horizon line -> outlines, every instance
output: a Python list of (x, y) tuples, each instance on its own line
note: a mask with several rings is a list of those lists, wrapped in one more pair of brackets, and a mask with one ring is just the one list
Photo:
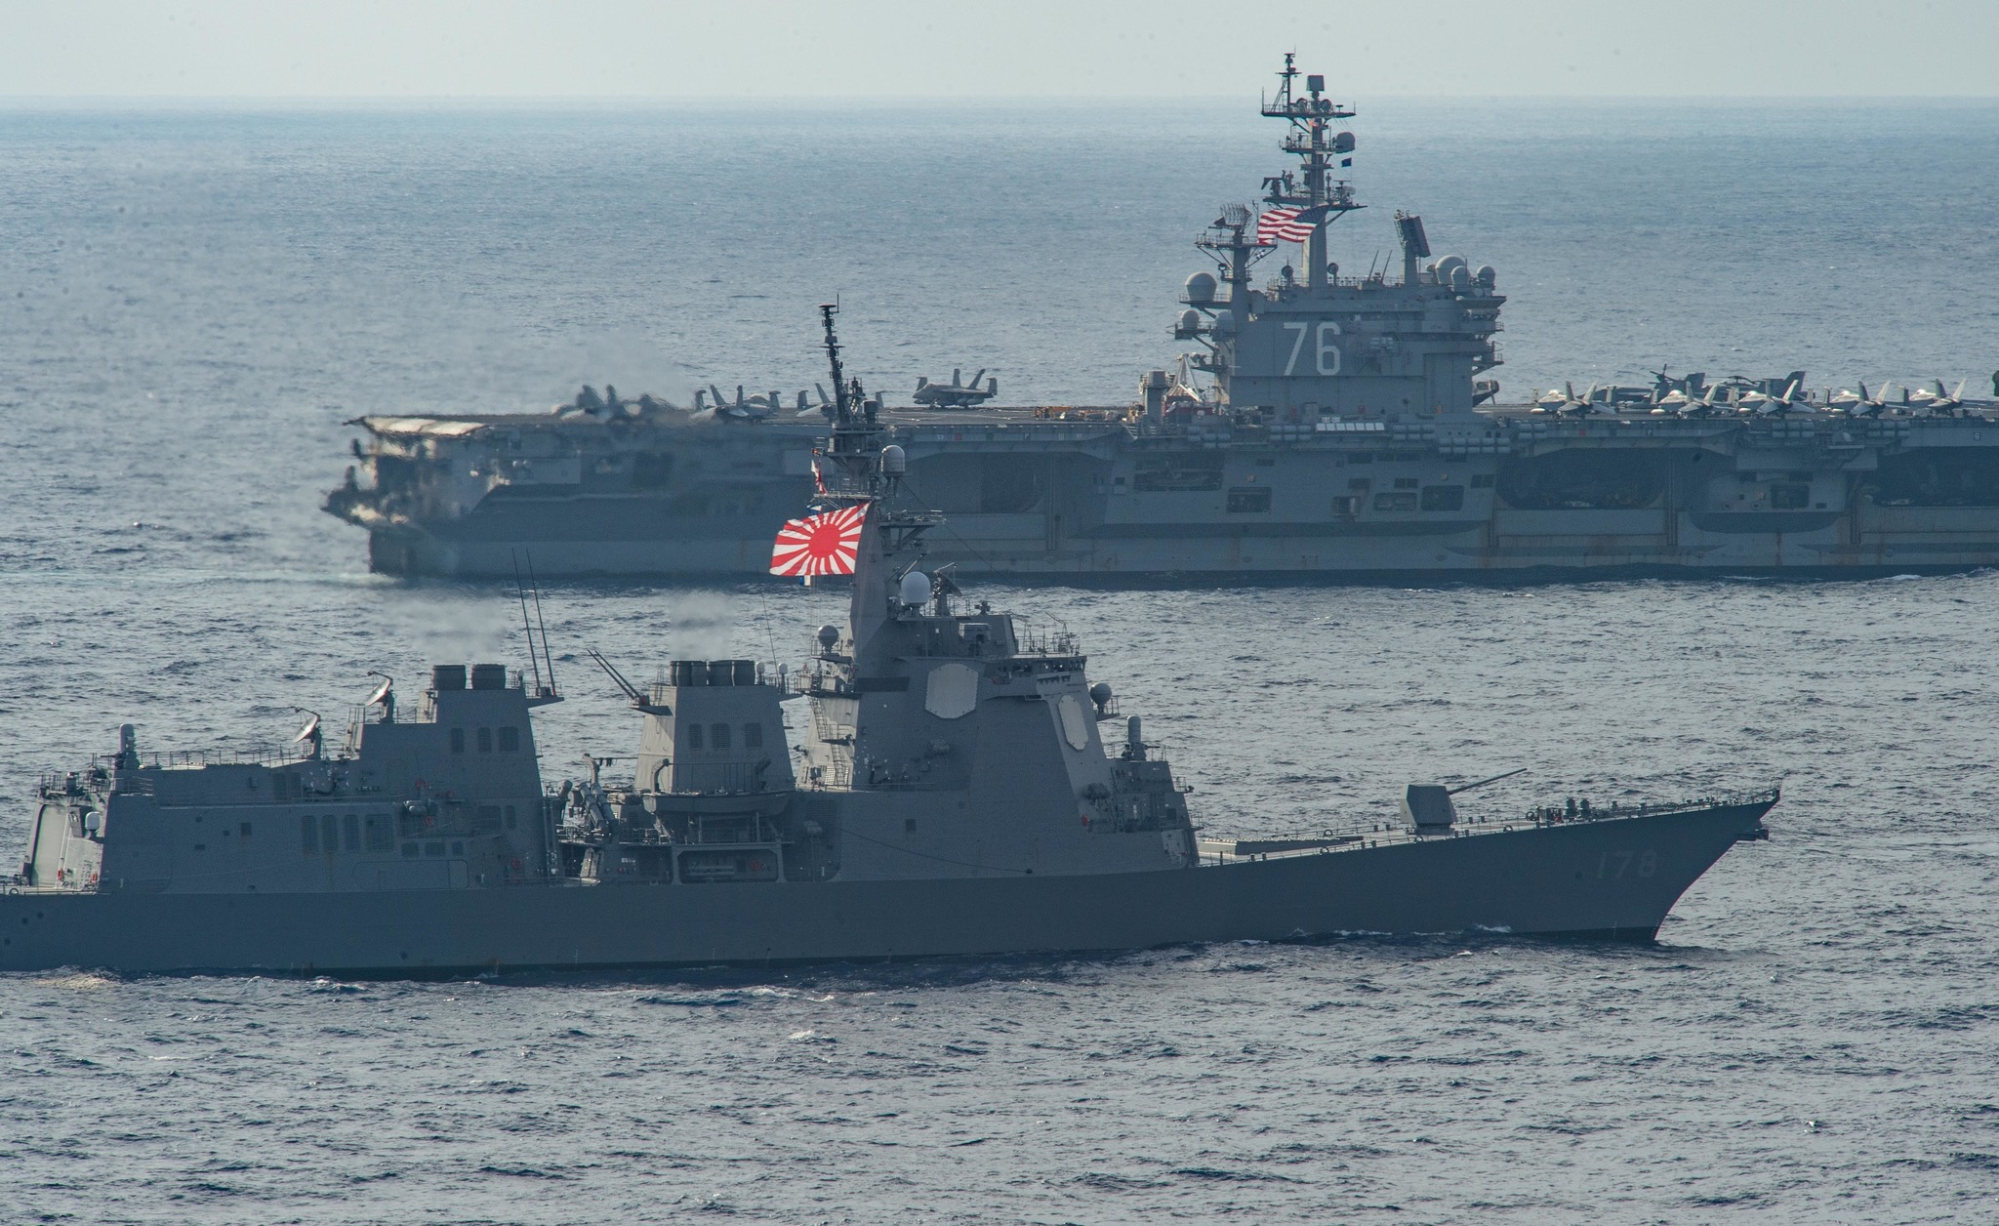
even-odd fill
[[(187, 106), (272, 105), (349, 106), (626, 106), (727, 105), (767, 111), (809, 102), (825, 105), (949, 105), (978, 103), (1081, 105), (1244, 104), (1240, 92), (1195, 95), (989, 94), (716, 95), (712, 94), (324, 94), (0, 94), (0, 106), (119, 105)], [(1695, 106), (1716, 103), (1822, 103), (1999, 102), (1999, 90), (1986, 93), (1880, 94), (1851, 93), (1825, 94), (1786, 93), (1752, 94), (1417, 93), (1393, 92), (1357, 96), (1349, 105), (1364, 106), (1366, 98), (1400, 101), (1453, 102), (1463, 101), (1652, 103)]]

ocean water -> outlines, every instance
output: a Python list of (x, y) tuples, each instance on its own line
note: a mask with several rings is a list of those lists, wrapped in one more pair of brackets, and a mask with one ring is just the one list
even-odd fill
[[(1846, 583), (1610, 582), (1523, 588), (1247, 587), (1131, 592), (982, 586), (980, 595), (1068, 627), (1189, 780), (1204, 824), (1254, 835), (1386, 817), (1403, 782), (1528, 771), (1475, 795), (1493, 813), (1565, 796), (1672, 797), (1783, 782), (1771, 842), (1737, 848), (1687, 894), (1651, 949), (1554, 944), (1496, 937), (1183, 947), (1116, 956), (411, 983), (45, 974), (0, 979), (0, 1220), (102, 1222), (1162, 1222), (1920, 1222), (1989, 1220), (1999, 1197), (1999, 786), (1992, 769), (1997, 574)], [(1139, 370), (1163, 363), (1194, 230), (1280, 164), (1274, 130), (1236, 102), (1161, 106), (501, 111), (0, 111), (0, 473), (0, 845), (21, 845), (36, 777), (108, 748), (125, 719), (156, 749), (282, 740), (310, 707), (339, 725), (378, 667), (410, 679), (434, 659), (520, 659), (508, 593), (484, 584), (391, 582), (365, 575), (360, 535), (317, 511), (362, 412), (541, 408), (588, 382), (683, 396), (705, 382), (794, 389), (818, 377), (813, 304), (839, 294), (850, 355), (871, 385), (990, 366), (1010, 398), (1065, 404), (1126, 399)], [(1999, 360), (1990, 277), (1999, 263), (1999, 107), (1987, 104), (1361, 102), (1360, 213), (1335, 249), (1349, 270), (1389, 254), (1388, 211), (1421, 210), (1437, 247), (1499, 268), (1508, 392), (1672, 368), (1762, 375), (1807, 367), (1816, 386), (1985, 375)], [(840, 600), (824, 590), (576, 584), (544, 593), (566, 701), (540, 721), (547, 776), (633, 744), (629, 713), (576, 656), (594, 645), (640, 676), (671, 655), (795, 657)]]

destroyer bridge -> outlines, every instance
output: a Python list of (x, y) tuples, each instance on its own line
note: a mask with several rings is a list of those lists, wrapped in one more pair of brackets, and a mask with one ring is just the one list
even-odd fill
[[(1654, 387), (1561, 388), (1512, 405), (1500, 403), (1501, 271), (1456, 255), (1435, 255), (1422, 217), (1401, 211), (1360, 235), (1353, 109), (1287, 62), (1259, 113), (1282, 125), (1285, 167), (1263, 178), (1257, 198), (1188, 214), (1212, 219), (1194, 243), (1213, 269), (1188, 276), (1165, 330), (1181, 352), (1138, 376), (1133, 401), (1112, 406), (967, 407), (968, 395), (929, 395), (940, 408), (894, 408), (873, 397), (871, 411), (908, 459), (907, 486), (950, 520), (931, 550), (963, 575), (1062, 576), (1112, 581), (1205, 576), (1437, 577), (1588, 574), (1622, 570), (1707, 573), (1866, 573), (1999, 565), (1999, 430), (1994, 405), (1945, 388), (1810, 389), (1804, 372), (1762, 380), (1657, 376)], [(646, 396), (633, 402), (588, 390), (550, 415), (361, 417), (368, 441), (326, 510), (368, 531), (370, 567), (383, 573), (508, 575), (523, 549), (541, 573), (760, 576), (773, 532), (812, 489), (812, 458), (830, 436), (825, 393), (702, 398), (691, 413)], [(1337, 249), (1371, 252), (1392, 241), (1400, 261), (1338, 264)]]

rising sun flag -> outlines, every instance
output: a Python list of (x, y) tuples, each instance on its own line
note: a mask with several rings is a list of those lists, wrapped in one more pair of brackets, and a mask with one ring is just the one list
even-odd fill
[(776, 537), (769, 573), (786, 576), (853, 575), (867, 507), (865, 503), (785, 522)]

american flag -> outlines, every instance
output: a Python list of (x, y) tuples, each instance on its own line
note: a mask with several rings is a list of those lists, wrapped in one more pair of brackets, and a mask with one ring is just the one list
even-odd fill
[(1271, 245), (1278, 240), (1302, 243), (1309, 240), (1313, 227), (1310, 223), (1298, 221), (1302, 210), (1294, 208), (1274, 208), (1265, 210), (1259, 215), (1257, 225), (1257, 240), (1260, 245)]
[(834, 511), (787, 521), (779, 531), (774, 544), (770, 573), (785, 576), (816, 576), (853, 574), (868, 504), (859, 504)]

